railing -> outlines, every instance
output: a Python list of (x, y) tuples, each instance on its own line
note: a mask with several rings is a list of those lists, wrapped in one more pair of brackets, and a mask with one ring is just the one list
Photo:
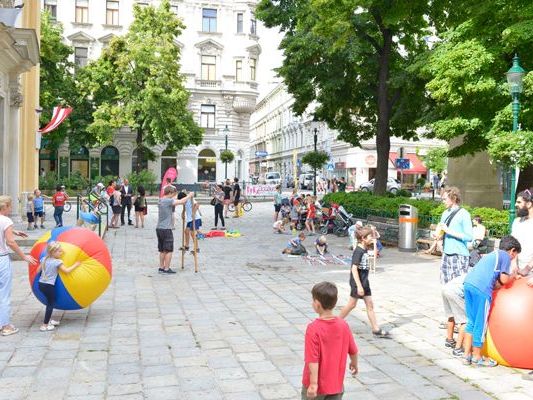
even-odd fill
[(221, 81), (213, 80), (196, 80), (196, 84), (201, 87), (208, 87), (215, 88), (220, 87), (221, 83)]
[[(105, 233), (108, 229), (109, 215), (109, 205), (104, 197), (98, 196), (94, 194), (90, 194), (85, 198), (79, 194), (78, 194), (76, 198), (76, 218), (78, 222), (80, 219), (80, 211), (85, 210), (85, 209), (89, 212), (94, 212), (96, 209), (96, 214), (98, 217), (98, 235), (102, 238), (102, 230), (105, 226)], [(93, 204), (93, 199), (96, 203)]]

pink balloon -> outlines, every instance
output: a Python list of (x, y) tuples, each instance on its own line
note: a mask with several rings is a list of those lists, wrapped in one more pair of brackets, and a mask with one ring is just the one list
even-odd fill
[(161, 184), (160, 197), (163, 197), (164, 193), (164, 187), (166, 183), (167, 178), (169, 178), (171, 182), (177, 179), (178, 175), (177, 169), (173, 167), (169, 167), (166, 171), (162, 179)]

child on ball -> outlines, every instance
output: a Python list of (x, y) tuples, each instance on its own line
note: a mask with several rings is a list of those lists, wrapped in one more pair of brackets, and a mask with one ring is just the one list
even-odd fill
[(55, 329), (55, 326), (59, 325), (59, 321), (52, 320), (51, 318), (55, 302), (55, 285), (58, 274), (58, 270), (68, 274), (80, 265), (80, 262), (75, 262), (71, 267), (66, 267), (61, 259), (63, 251), (59, 242), (51, 241), (47, 247), (47, 255), (43, 260), (38, 268), (37, 272), (41, 271), (38, 284), (40, 290), (46, 298), (47, 302), (45, 314), (43, 323), (40, 328), (41, 331), (51, 331)]

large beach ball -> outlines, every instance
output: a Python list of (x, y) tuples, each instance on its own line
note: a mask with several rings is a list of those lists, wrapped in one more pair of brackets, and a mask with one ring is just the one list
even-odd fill
[[(60, 243), (63, 250), (62, 260), (66, 266), (70, 266), (76, 262), (80, 262), (79, 266), (68, 274), (59, 271), (55, 286), (56, 301), (54, 308), (65, 310), (75, 310), (87, 307), (95, 301), (106, 289), (111, 281), (112, 273), (112, 264), (110, 254), (104, 241), (94, 232), (85, 228), (75, 227), (59, 227), (45, 233), (34, 245), (31, 251), (33, 257), (41, 262), (47, 254), (47, 244), (51, 241), (56, 241)], [(46, 298), (39, 289), (38, 283), (41, 272), (37, 273), (38, 265), (29, 264), (29, 278), (31, 287), (34, 294), (41, 303), (47, 304)]]
[(486, 339), (486, 353), (501, 364), (507, 366), (528, 369), (533, 369), (533, 287), (527, 286), (527, 278), (522, 278), (494, 292), (492, 305), (488, 320), (488, 329)]

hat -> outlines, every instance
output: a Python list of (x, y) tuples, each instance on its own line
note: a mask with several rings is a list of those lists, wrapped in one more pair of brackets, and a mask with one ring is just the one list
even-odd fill
[(362, 221), (358, 221), (354, 224), (358, 227), (363, 227), (363, 225)]
[(104, 186), (104, 184), (100, 182), (97, 184), (97, 187), (103, 188)]

